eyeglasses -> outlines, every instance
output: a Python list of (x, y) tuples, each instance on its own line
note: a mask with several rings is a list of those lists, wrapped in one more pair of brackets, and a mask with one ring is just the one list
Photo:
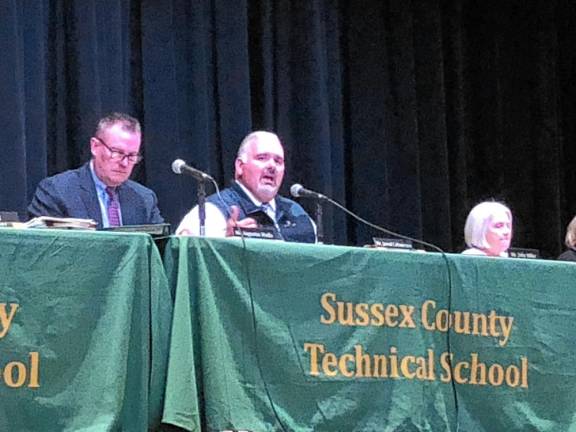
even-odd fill
[(122, 161), (126, 159), (130, 164), (136, 164), (140, 162), (143, 158), (143, 156), (139, 154), (126, 154), (110, 147), (105, 141), (97, 137), (93, 137), (97, 140), (108, 150), (111, 159), (117, 161)]

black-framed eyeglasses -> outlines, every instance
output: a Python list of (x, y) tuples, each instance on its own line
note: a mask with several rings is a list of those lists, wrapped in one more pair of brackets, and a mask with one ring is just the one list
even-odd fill
[(111, 160), (122, 161), (126, 159), (129, 163), (135, 164), (139, 163), (144, 157), (140, 154), (126, 154), (110, 147), (105, 141), (98, 137), (93, 137), (97, 140), (108, 150)]

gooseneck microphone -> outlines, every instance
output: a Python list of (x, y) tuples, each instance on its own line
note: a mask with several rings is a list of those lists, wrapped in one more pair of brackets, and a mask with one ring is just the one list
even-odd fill
[(444, 254), (442, 249), (435, 245), (424, 241), (400, 234), (370, 222), (357, 215), (329, 197), (317, 192), (305, 188), (300, 184), (296, 183), (291, 186), (290, 192), (293, 197), (300, 198), (311, 198), (316, 199), (319, 201), (327, 201), (362, 223), (376, 230), (397, 238), (408, 240), (422, 245)]
[(300, 184), (296, 183), (291, 186), (290, 190), (291, 196), (296, 197), (311, 198), (316, 200), (316, 226), (317, 242), (320, 244), (324, 243), (324, 234), (323, 213), (323, 209), (322, 205), (324, 201), (328, 201), (328, 198), (322, 194), (309, 190), (305, 188)]
[(311, 198), (321, 200), (329, 200), (326, 196), (317, 192), (305, 188), (300, 184), (296, 183), (291, 186), (290, 192), (293, 197)]
[(180, 159), (175, 159), (171, 165), (173, 173), (180, 174), (186, 174), (191, 176), (198, 180), (202, 181), (209, 180), (214, 182), (214, 179), (210, 175), (187, 164), (184, 160)]
[(218, 185), (213, 177), (208, 174), (189, 165), (182, 159), (175, 159), (171, 166), (173, 172), (177, 174), (186, 174), (191, 176), (197, 180), (197, 194), (199, 218), (199, 233), (201, 237), (205, 237), (205, 228), (206, 212), (205, 208), (206, 200), (206, 195), (205, 184), (207, 180), (213, 183), (219, 195)]

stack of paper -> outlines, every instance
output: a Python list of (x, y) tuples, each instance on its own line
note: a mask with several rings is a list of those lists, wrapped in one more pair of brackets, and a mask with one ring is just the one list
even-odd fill
[(97, 225), (96, 221), (89, 219), (69, 218), (65, 218), (46, 216), (40, 216), (32, 219), (25, 223), (19, 225), (24, 228), (46, 228), (69, 229), (84, 229), (95, 230)]

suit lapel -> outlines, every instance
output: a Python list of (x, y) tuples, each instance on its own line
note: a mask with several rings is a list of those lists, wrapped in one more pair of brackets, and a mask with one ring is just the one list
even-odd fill
[(89, 163), (86, 163), (80, 171), (80, 183), (81, 199), (86, 209), (87, 214), (98, 223), (98, 228), (102, 228), (102, 219), (101, 210), (96, 189), (91, 173)]

